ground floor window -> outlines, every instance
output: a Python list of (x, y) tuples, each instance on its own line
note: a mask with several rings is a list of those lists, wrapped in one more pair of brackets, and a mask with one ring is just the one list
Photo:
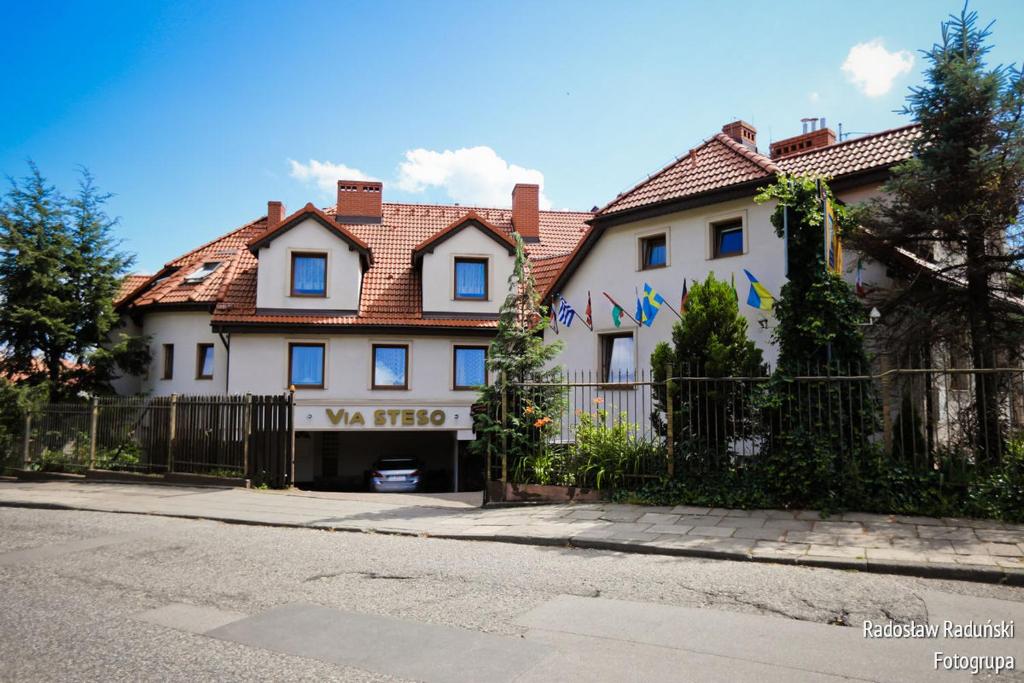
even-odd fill
[(202, 343), (197, 344), (196, 379), (212, 379), (214, 372), (214, 345), (209, 343)]
[(372, 388), (377, 389), (403, 389), (408, 388), (408, 345), (373, 344), (373, 353)]
[(630, 382), (635, 380), (636, 368), (634, 345), (634, 338), (632, 333), (612, 333), (599, 335), (600, 345), (601, 375), (606, 382)]
[(458, 390), (475, 389), (486, 384), (486, 368), (487, 348), (478, 346), (455, 346), (453, 359), (454, 373), (454, 388)]
[(299, 388), (324, 388), (324, 369), (325, 347), (324, 343), (290, 343), (289, 348), (289, 384)]
[(173, 378), (174, 354), (174, 344), (163, 344), (163, 356), (162, 379), (169, 380)]

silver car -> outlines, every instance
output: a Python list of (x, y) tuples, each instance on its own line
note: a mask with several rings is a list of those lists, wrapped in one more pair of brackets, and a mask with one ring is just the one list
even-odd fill
[(415, 492), (419, 490), (421, 479), (421, 463), (414, 458), (406, 458), (396, 457), (379, 459), (375, 464), (370, 474), (370, 489), (375, 492)]

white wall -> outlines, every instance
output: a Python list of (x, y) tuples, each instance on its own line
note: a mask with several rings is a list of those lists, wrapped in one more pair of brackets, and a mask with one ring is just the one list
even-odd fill
[[(313, 219), (308, 218), (275, 239), (259, 250), (258, 261), (257, 308), (278, 308), (313, 309), (358, 310), (362, 271), (359, 254), (342, 239)], [(291, 252), (308, 252), (323, 252), (327, 254), (327, 297), (291, 297)]]
[[(142, 380), (140, 376), (129, 375), (121, 373), (110, 384), (117, 395), (134, 395), (140, 393), (142, 389)], [(119, 322), (119, 326), (110, 333), (111, 344), (115, 344), (127, 337), (137, 337), (143, 335), (143, 328), (135, 323), (130, 317), (121, 315)]]
[[(151, 336), (150, 346), (151, 360), (149, 373), (141, 378), (141, 392), (155, 395), (186, 394), (223, 394), (225, 389), (225, 375), (227, 359), (226, 351), (217, 334), (211, 332), (210, 313), (198, 311), (166, 311), (145, 313), (142, 328), (143, 334)], [(214, 371), (212, 379), (196, 379), (197, 343), (209, 343), (214, 345)], [(163, 344), (174, 344), (174, 366), (173, 379), (163, 380)]]
[[(296, 392), (297, 400), (314, 400), (335, 399), (363, 405), (402, 403), (414, 404), (428, 401), (433, 404), (471, 405), (475, 400), (478, 392), (453, 389), (453, 346), (458, 345), (473, 345), (486, 346), (490, 340), (483, 337), (464, 337), (385, 335), (315, 335), (247, 334), (233, 333), (231, 337), (232, 359), (229, 391), (233, 393), (274, 394), (284, 392), (288, 386), (288, 343), (293, 342), (317, 342), (326, 344), (325, 363), (325, 387), (321, 389), (299, 388)], [(407, 372), (409, 389), (371, 389), (372, 347), (374, 343), (409, 345)]]
[[(508, 253), (507, 249), (475, 227), (467, 227), (438, 245), (433, 253), (424, 253), (422, 267), (423, 297), (423, 311), (428, 312), (489, 313), (497, 313), (507, 293), (507, 281), (513, 270), (514, 257)], [(454, 300), (454, 261), (456, 257), (488, 258), (488, 300)]]
[[(620, 329), (616, 330), (611, 318), (611, 305), (601, 292), (607, 292), (632, 315), (635, 311), (636, 291), (642, 295), (644, 283), (649, 283), (678, 311), (684, 277), (691, 285), (713, 271), (719, 280), (735, 279), (740, 311), (748, 321), (748, 335), (763, 351), (765, 361), (774, 366), (778, 353), (770, 338), (776, 322), (772, 313), (755, 309), (746, 304), (750, 283), (743, 270), (747, 269), (777, 298), (785, 281), (783, 241), (777, 237), (769, 219), (775, 208), (775, 202), (759, 205), (750, 198), (717, 204), (614, 227), (604, 233), (562, 290), (562, 294), (581, 315), (585, 309), (589, 290), (593, 306), (594, 334), (578, 320), (568, 329), (561, 325), (558, 336), (550, 329), (545, 332), (546, 341), (561, 339), (565, 347), (557, 362), (571, 372), (600, 370), (598, 333), (634, 330), (638, 371), (650, 372), (650, 356), (657, 342), (670, 340), (673, 325), (679, 318), (663, 305), (652, 326), (638, 329), (626, 316)], [(711, 223), (738, 217), (744, 219), (744, 254), (723, 258), (711, 258)], [(640, 236), (667, 232), (669, 258), (667, 268), (640, 270), (638, 246)], [(883, 265), (865, 260), (863, 274), (864, 283), (888, 284)], [(857, 253), (845, 250), (844, 277), (852, 284), (856, 279)], [(850, 196), (851, 201), (862, 201), (876, 192), (860, 189)]]

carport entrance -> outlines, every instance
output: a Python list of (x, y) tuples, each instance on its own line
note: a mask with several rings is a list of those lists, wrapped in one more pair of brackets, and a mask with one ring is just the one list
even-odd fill
[(368, 487), (368, 476), (375, 461), (384, 457), (415, 457), (423, 464), (423, 492), (449, 492), (459, 490), (474, 490), (480, 488), (482, 467), (473, 463), (473, 458), (467, 454), (464, 441), (457, 440), (455, 431), (442, 430), (420, 431), (336, 431), (305, 431), (296, 433), (296, 480), (299, 487), (313, 490), (366, 491)]

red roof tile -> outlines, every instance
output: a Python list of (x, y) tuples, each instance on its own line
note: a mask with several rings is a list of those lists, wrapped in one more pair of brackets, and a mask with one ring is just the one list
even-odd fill
[(122, 279), (119, 286), (119, 290), (114, 299), (115, 306), (118, 305), (141, 286), (152, 278), (152, 275), (138, 274), (129, 274)]
[[(422, 317), (420, 275), (409, 259), (414, 249), (432, 241), (440, 233), (457, 225), (470, 214), (512, 245), (511, 209), (384, 203), (382, 221), (378, 224), (338, 224), (340, 228), (367, 247), (373, 253), (373, 262), (364, 274), (359, 314), (352, 316), (306, 314), (256, 313), (256, 280), (258, 261), (247, 247), (265, 237), (266, 217), (253, 221), (170, 262), (147, 286), (136, 283), (136, 291), (119, 302), (122, 308), (140, 308), (170, 304), (194, 304), (215, 306), (213, 323), (228, 324), (376, 325), (456, 328), (494, 328), (495, 321), (471, 317), (442, 319)], [(540, 211), (540, 241), (525, 244), (532, 259), (544, 260), (570, 252), (590, 228), (586, 222), (594, 215), (589, 212)], [(200, 284), (184, 283), (185, 276), (212, 259), (220, 261), (222, 265)], [(332, 207), (318, 213), (334, 221)]]
[(465, 226), (474, 222), (507, 247), (515, 248), (515, 242), (508, 231), (502, 230), (482, 217), (471, 209), (455, 220), (442, 230), (428, 237), (413, 248), (413, 254), (414, 258), (453, 235)]
[(838, 177), (868, 170), (887, 167), (910, 158), (913, 143), (920, 135), (920, 125), (913, 124), (784, 157), (778, 159), (777, 164), (787, 174), (815, 174)]
[(257, 252), (260, 247), (264, 246), (277, 237), (294, 227), (305, 218), (310, 217), (318, 220), (322, 225), (342, 239), (361, 251), (372, 261), (369, 245), (336, 222), (333, 217), (320, 210), (311, 203), (307, 203), (302, 209), (285, 218), (274, 228), (252, 238), (247, 245), (250, 251)]

